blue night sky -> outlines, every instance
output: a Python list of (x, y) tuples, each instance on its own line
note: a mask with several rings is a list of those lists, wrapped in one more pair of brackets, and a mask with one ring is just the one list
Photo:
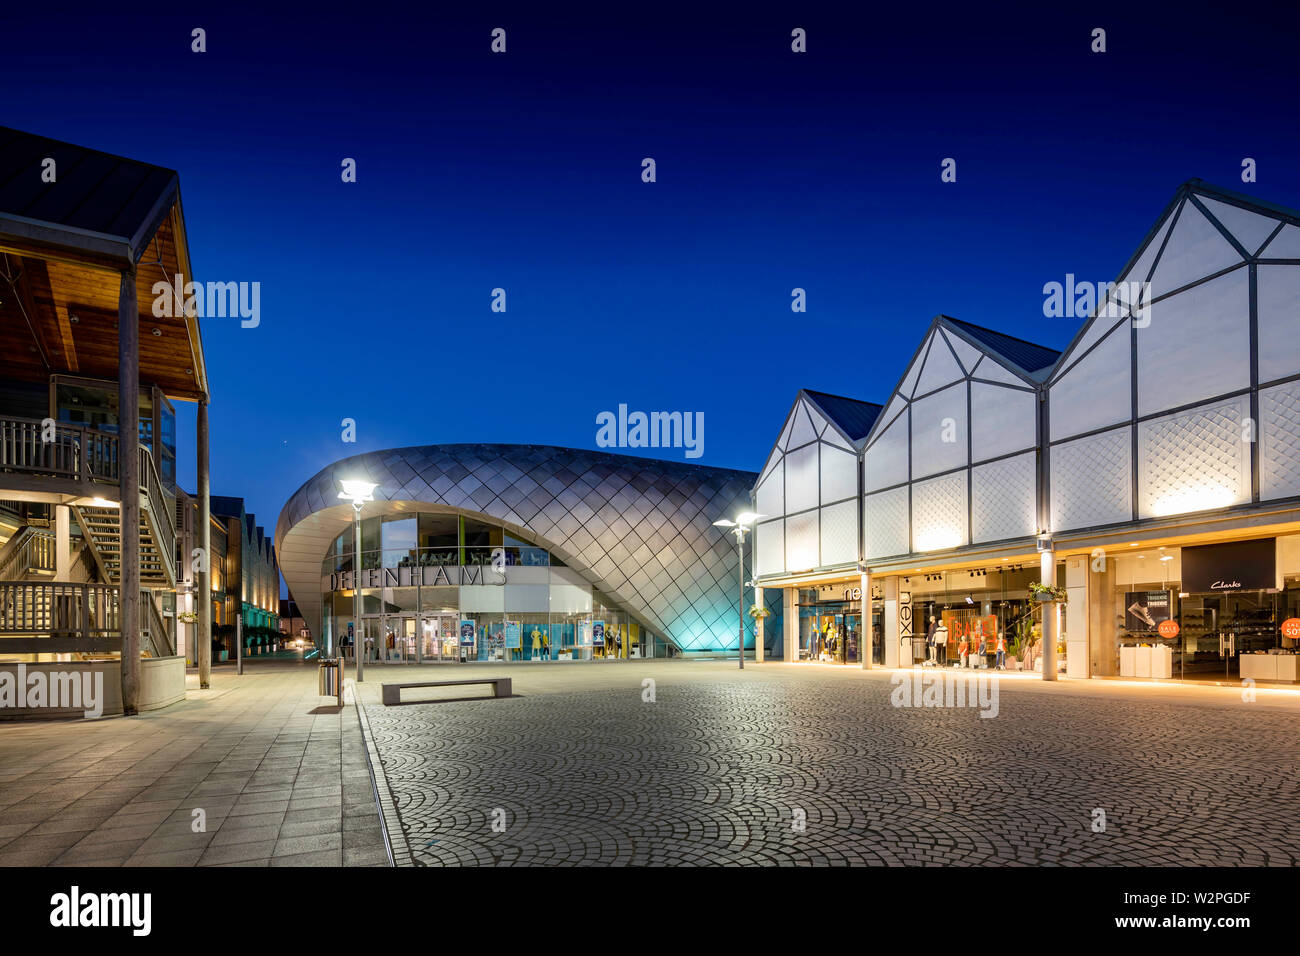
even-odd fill
[[(652, 3), (583, 14), (484, 8), (482, 13), (386, 15), (367, 4), (308, 16), (237, 12), (227, 3), (183, 15), (134, 3), (124, 13), (51, 16), (32, 4), (6, 12), (4, 124), (178, 169), (197, 279), (261, 282), (261, 327), (209, 318), (203, 328), (213, 397), (213, 493), (242, 496), (270, 532), (286, 497), (327, 463), (357, 452), (411, 444), (484, 441), (595, 447), (596, 414), (618, 408), (704, 412), (706, 465), (758, 470), (799, 387), (884, 402), (932, 316), (939, 311), (1060, 349), (1080, 323), (1041, 315), (1045, 281), (1114, 279), (1180, 183), (1194, 177), (1289, 206), (1300, 206), (1295, 21), (1239, 3), (1229, 19), (1182, 4), (1176, 18), (1093, 3), (1081, 11), (946, 12), (932, 3), (851, 13), (800, 5), (713, 14)], [(194, 488), (193, 405), (180, 405), (181, 484)], [(508, 53), (489, 53), (491, 28), (507, 29)], [(807, 289), (808, 313), (790, 313), (791, 288)], [(192, 27), (207, 29), (208, 53), (190, 53)], [(340, 182), (342, 157), (357, 158), (358, 183)], [(790, 52), (791, 28), (807, 29), (808, 53)], [(1258, 183), (1240, 182), (1241, 159), (1258, 160)], [(1090, 31), (1106, 28), (1108, 53), (1090, 53)], [(940, 183), (942, 158), (957, 159), (958, 182)], [(507, 290), (508, 313), (489, 311), (493, 288)], [(341, 442), (342, 418), (357, 419), (357, 444)], [(657, 183), (641, 182), (642, 158), (657, 160)]]

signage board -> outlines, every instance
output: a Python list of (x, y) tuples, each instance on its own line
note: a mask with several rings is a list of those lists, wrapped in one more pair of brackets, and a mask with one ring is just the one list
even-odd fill
[(1278, 588), (1275, 537), (1237, 542), (1189, 547), (1181, 549), (1182, 592), (1200, 594), (1229, 593), (1253, 590), (1274, 590)]
[(1125, 593), (1125, 629), (1131, 633), (1156, 633), (1162, 622), (1172, 619), (1172, 592), (1168, 591), (1142, 591)]
[(981, 615), (973, 610), (944, 610), (941, 614), (941, 620), (948, 632), (949, 653), (955, 653), (955, 647), (963, 637), (968, 638), (972, 653), (976, 652), (979, 640), (983, 638), (991, 644), (996, 641), (998, 630), (998, 620), (996, 615)]

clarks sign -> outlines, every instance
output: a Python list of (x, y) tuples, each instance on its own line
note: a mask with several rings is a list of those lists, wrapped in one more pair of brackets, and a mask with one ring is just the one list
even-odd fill
[[(364, 569), (360, 572), (360, 588), (425, 586), (504, 585), (506, 580), (505, 574), (482, 566), (471, 565), (467, 566), (441, 566)], [(355, 571), (330, 573), (328, 590), (333, 591), (354, 589)]]
[(1188, 593), (1228, 593), (1240, 591), (1277, 589), (1278, 585), (1276, 574), (1276, 538), (1267, 538), (1247, 541), (1183, 548), (1181, 553), (1182, 581), (1181, 590)]

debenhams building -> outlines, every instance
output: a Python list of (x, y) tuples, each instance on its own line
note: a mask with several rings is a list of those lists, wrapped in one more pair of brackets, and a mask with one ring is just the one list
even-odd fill
[(755, 657), (862, 666), (1002, 666), (1064, 676), (1296, 682), (1300, 652), (1300, 213), (1192, 181), (1180, 188), (1063, 353), (946, 316), (935, 317), (894, 389), (881, 404), (801, 390), (758, 475), (574, 450), (526, 446), (432, 446), (358, 456), (324, 470), (295, 494), (280, 517), (276, 541), (288, 584), (315, 633), (334, 643), (352, 626), (351, 506), (337, 500), (338, 478), (368, 477), (380, 485), (363, 515), (360, 572), (364, 632), (376, 657), (482, 659), (626, 657), (735, 650), (737, 572), (734, 541), (711, 523), (749, 508), (761, 514), (752, 542), (752, 595), (771, 615), (750, 625), (747, 644)]

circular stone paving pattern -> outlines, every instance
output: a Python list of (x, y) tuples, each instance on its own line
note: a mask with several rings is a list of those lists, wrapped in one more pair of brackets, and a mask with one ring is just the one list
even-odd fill
[(885, 675), (859, 681), (658, 684), (655, 703), (643, 701), (638, 679), (625, 689), (395, 707), (366, 704), (369, 723), (414, 861), (426, 865), (1287, 865), (1300, 863), (1300, 829), (1286, 823), (1300, 798), (1300, 739), (1293, 714), (1244, 704), (1238, 707), (1023, 691), (1002, 684), (997, 716), (988, 720), (971, 708), (894, 708)]

